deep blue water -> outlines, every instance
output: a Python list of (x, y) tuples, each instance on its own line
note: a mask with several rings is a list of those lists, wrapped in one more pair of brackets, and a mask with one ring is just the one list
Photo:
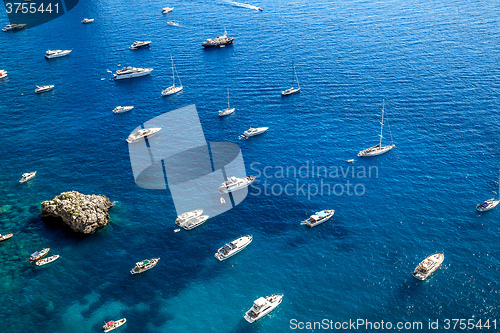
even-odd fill
[[(290, 320), (307, 321), (365, 319), (373, 321), (424, 321), (450, 318), (499, 319), (500, 236), (499, 209), (478, 215), (474, 204), (498, 194), (500, 79), (500, 5), (494, 1), (302, 1), (264, 0), (252, 4), (265, 8), (262, 12), (221, 1), (168, 1), (123, 2), (82, 0), (73, 10), (56, 20), (30, 30), (0, 34), (0, 69), (8, 70), (9, 78), (0, 81), (0, 106), (2, 157), (0, 173), (0, 233), (13, 232), (15, 237), (0, 244), (0, 327), (2, 332), (98, 332), (105, 320), (128, 318), (120, 332), (281, 332), (290, 330)], [(298, 182), (312, 188), (321, 182), (344, 185), (347, 180), (364, 187), (364, 195), (256, 195), (255, 188), (242, 204), (189, 232), (173, 233), (176, 212), (169, 192), (142, 189), (134, 184), (125, 138), (136, 127), (156, 115), (195, 103), (207, 140), (239, 143), (249, 176), (269, 165), (274, 174), (279, 168), (309, 166), (378, 168), (371, 178), (271, 177), (267, 181), (277, 187)], [(115, 204), (108, 227), (84, 238), (57, 224), (44, 223), (39, 216), (39, 203), (67, 190), (106, 194)], [(377, 142), (383, 98), (396, 148), (377, 158), (356, 159), (357, 152)], [(270, 316), (251, 326), (242, 317), (255, 298), (277, 292), (285, 293), (283, 303)], [(416, 281), (410, 274), (421, 259), (437, 251), (445, 252), (445, 264), (425, 282)], [(218, 247), (244, 234), (252, 234), (255, 240), (246, 250), (222, 264), (212, 257)], [(117, 64), (155, 68), (150, 76), (122, 82), (109, 81), (107, 70), (118, 70)], [(48, 246), (62, 258), (50, 265), (36, 269), (26, 262), (30, 253)], [(159, 92), (171, 83), (170, 54), (174, 57), (185, 90), (165, 99)], [(233, 46), (215, 50), (203, 50), (199, 43), (224, 31), (237, 38)], [(299, 223), (319, 209), (336, 209), (335, 218), (312, 230)], [(137, 260), (162, 257), (155, 269), (134, 277), (128, 273)], [(302, 88), (300, 94), (282, 98), (279, 91), (289, 87), (293, 59)], [(268, 133), (242, 142), (236, 138), (250, 126), (270, 126)], [(74, 49), (70, 56), (48, 61), (42, 57), (47, 49)], [(225, 106), (228, 86), (236, 113), (220, 120), (216, 112)], [(151, 49), (131, 51), (127, 47), (136, 40), (152, 40)], [(38, 96), (33, 93), (36, 84), (55, 84), (55, 90)], [(135, 105), (133, 112), (115, 115), (111, 111), (116, 105)], [(38, 170), (35, 180), (19, 185), (21, 173)], [(161, 15), (161, 7), (175, 7), (173, 13)], [(93, 24), (81, 25), (83, 17), (96, 18)], [(180, 27), (168, 26), (167, 21), (178, 22)], [(8, 24), (6, 14), (0, 24)], [(344, 162), (354, 157), (354, 165)]]

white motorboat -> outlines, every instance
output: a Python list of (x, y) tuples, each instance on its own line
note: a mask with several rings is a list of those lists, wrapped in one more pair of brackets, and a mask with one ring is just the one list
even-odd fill
[(151, 43), (151, 41), (136, 41), (128, 48), (131, 50), (135, 50), (141, 48), (149, 47)]
[(327, 221), (328, 220), (334, 215), (335, 211), (336, 210), (323, 210), (321, 211), (316, 213), (312, 215), (306, 220), (301, 222), (301, 224), (304, 224), (312, 228)]
[(420, 280), (424, 280), (436, 270), (439, 268), (444, 260), (444, 253), (438, 253), (430, 256), (423, 260), (416, 268), (412, 275), (416, 278)]
[(150, 269), (154, 267), (159, 262), (160, 258), (151, 258), (153, 259), (148, 259), (137, 262), (135, 266), (130, 272), (132, 275), (141, 273)]
[(477, 211), (482, 212), (488, 211), (496, 207), (500, 202), (500, 170), (499, 172), (499, 200), (495, 200), (494, 198), (487, 200), (486, 201), (481, 203), (476, 206)]
[(233, 256), (241, 251), (252, 242), (253, 238), (251, 235), (246, 235), (226, 244), (222, 247), (218, 249), (217, 253), (215, 253), (215, 257), (220, 261), (226, 260), (228, 258)]
[[(296, 93), (300, 91), (300, 86), (297, 75), (295, 70), (293, 60), (292, 63), (292, 87), (283, 91), (281, 91), (281, 95), (284, 96), (290, 95)], [(294, 82), (296, 78), (297, 83), (297, 87), (294, 87)]]
[[(383, 101), (382, 117), (381, 124), (380, 140), (379, 144), (363, 150), (359, 152), (357, 156), (359, 157), (370, 156), (375, 156), (383, 154), (389, 151), (395, 147), (395, 146), (392, 141), (392, 134), (390, 134), (391, 138), (391, 145), (386, 146), (382, 146), (383, 133), (384, 119), (384, 111), (385, 101)], [(390, 131), (390, 126), (388, 122), (389, 128), (389, 133)]]
[(7, 234), (0, 234), (0, 242), (4, 241), (11, 238), (12, 236), (13, 238), (13, 234), (11, 233)]
[(178, 27), (181, 26), (177, 23), (170, 21), (166, 23), (169, 25)]
[(255, 136), (263, 133), (267, 131), (269, 127), (259, 127), (257, 128), (250, 128), (243, 133), (242, 138), (247, 138)]
[[(183, 90), (183, 87), (178, 73), (174, 65), (173, 58), (171, 55), (172, 69), (172, 78), (173, 82), (172, 86), (168, 87), (162, 91), (162, 96), (166, 96), (174, 94), (179, 92)], [(177, 77), (179, 81), (180, 86), (175, 86), (175, 73), (177, 73)]]
[(105, 333), (109, 332), (121, 326), (126, 323), (126, 318), (124, 318), (117, 321), (110, 321), (105, 324), (102, 328)]
[(81, 23), (84, 24), (93, 23), (94, 21), (93, 17), (92, 19), (90, 19), (84, 18)]
[(202, 215), (200, 216), (194, 217), (190, 219), (184, 220), (178, 225), (186, 230), (191, 230), (197, 227), (206, 222), (209, 217), (208, 215)]
[(196, 209), (196, 210), (188, 212), (183, 213), (179, 215), (175, 221), (175, 223), (179, 226), (184, 222), (192, 218), (194, 218), (200, 216), (203, 212), (203, 210), (201, 209)]
[(223, 194), (226, 193), (232, 192), (238, 190), (248, 187), (256, 178), (254, 176), (250, 176), (242, 178), (238, 178), (233, 176), (228, 178), (227, 181), (223, 182), (219, 189), (219, 193)]
[(37, 94), (49, 91), (53, 89), (54, 87), (54, 85), (50, 85), (38, 86), (37, 84), (36, 88), (37, 87), (34, 92)]
[(113, 75), (115, 80), (126, 79), (144, 76), (149, 75), (153, 68), (136, 68), (128, 66), (127, 66), (122, 69), (115, 72), (117, 73)]
[(72, 52), (72, 50), (47, 50), (46, 53), (45, 58), (49, 59), (54, 58), (66, 56)]
[(162, 13), (166, 14), (167, 13), (171, 12), (174, 8), (172, 7), (166, 7), (162, 9)]
[(147, 128), (145, 129), (141, 129), (129, 135), (129, 137), (125, 140), (129, 143), (133, 143), (139, 141), (144, 138), (153, 136), (155, 134), (161, 130), (161, 128)]
[(117, 106), (114, 110), (113, 108), (113, 113), (121, 113), (129, 111), (133, 109), (135, 107), (133, 106)]
[(7, 71), (3, 70), (0, 70), (0, 79), (5, 78), (9, 75), (8, 74)]
[(5, 32), (9, 31), (13, 31), (22, 29), (27, 25), (25, 24), (10, 24), (6, 26), (1, 30)]
[(37, 171), (33, 171), (35, 172), (31, 172), (25, 173), (23, 174), (21, 179), (18, 181), (21, 183), (23, 183), (35, 177)]
[(221, 117), (229, 115), (235, 112), (235, 108), (230, 108), (229, 91), (229, 89), (227, 89), (228, 97), (228, 107), (226, 109), (220, 110), (218, 112), (219, 116)]
[(42, 266), (52, 262), (56, 260), (61, 256), (58, 255), (54, 255), (43, 259), (38, 260), (35, 264), (39, 266)]
[(245, 314), (244, 318), (250, 323), (256, 322), (257, 321), (268, 314), (272, 311), (282, 302), (283, 296), (282, 294), (274, 294), (266, 297), (261, 297), (254, 301), (252, 308), (248, 310)]

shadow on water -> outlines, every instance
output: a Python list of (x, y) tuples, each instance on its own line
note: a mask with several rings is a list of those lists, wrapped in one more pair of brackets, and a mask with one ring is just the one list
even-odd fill
[(403, 282), (401, 286), (397, 289), (393, 297), (397, 304), (406, 304), (410, 302), (415, 294), (419, 294), (418, 293), (421, 288), (422, 282), (412, 277)]

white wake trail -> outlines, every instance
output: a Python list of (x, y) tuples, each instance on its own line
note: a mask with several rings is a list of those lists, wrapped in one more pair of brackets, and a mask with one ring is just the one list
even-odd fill
[(256, 10), (259, 10), (259, 7), (248, 4), (241, 3), (229, 0), (225, 0), (226, 3), (234, 5), (240, 7)]

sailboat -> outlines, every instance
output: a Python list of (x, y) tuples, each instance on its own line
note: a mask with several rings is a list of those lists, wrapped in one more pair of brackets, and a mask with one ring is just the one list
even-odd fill
[(220, 117), (226, 116), (231, 114), (234, 113), (235, 109), (236, 108), (230, 108), (229, 93), (229, 89), (227, 89), (228, 95), (228, 107), (226, 109), (220, 110), (218, 112)]
[[(290, 95), (296, 93), (300, 91), (300, 86), (297, 75), (295, 70), (293, 60), (292, 62), (292, 87), (286, 90), (282, 91), (281, 90), (281, 95), (284, 96)], [(297, 88), (294, 87), (294, 82), (295, 78), (297, 81)]]
[[(173, 85), (169, 87), (168, 87), (162, 91), (162, 96), (166, 96), (174, 94), (183, 90), (183, 87), (180, 78), (176, 69), (174, 66), (173, 59), (171, 55), (172, 67), (172, 73)], [(175, 75), (174, 73), (177, 73), (177, 76), (179, 80), (180, 86), (175, 87)], [(175, 68), (175, 72), (174, 71)]]
[[(374, 156), (383, 154), (389, 151), (393, 148), (395, 147), (395, 146), (392, 141), (392, 133), (391, 136), (391, 145), (386, 146), (382, 146), (383, 133), (384, 119), (385, 105), (385, 101), (383, 101), (382, 117), (381, 126), (380, 140), (379, 144), (378, 144), (374, 146), (363, 150), (359, 152), (357, 156), (359, 157), (368, 156)], [(390, 128), (389, 126), (389, 130), (390, 132)]]
[(476, 207), (477, 211), (482, 212), (490, 210), (496, 207), (500, 202), (500, 170), (499, 173), (499, 200), (494, 200), (494, 198), (488, 200), (477, 205)]

